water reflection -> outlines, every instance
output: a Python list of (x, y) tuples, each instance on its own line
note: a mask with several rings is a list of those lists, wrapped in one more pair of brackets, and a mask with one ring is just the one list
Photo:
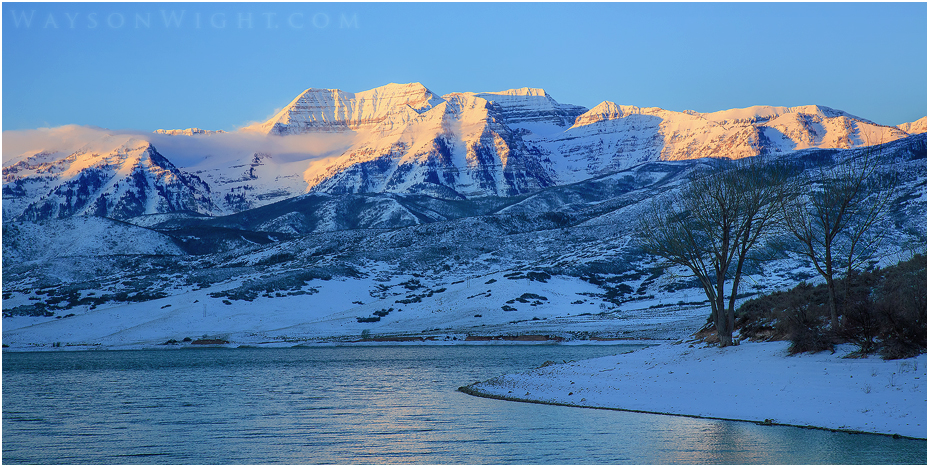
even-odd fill
[(346, 463), (365, 464), (665, 464), (926, 463), (926, 442), (699, 419), (528, 404), (476, 398), (454, 391), (458, 386), (510, 372), (531, 369), (548, 360), (572, 360), (622, 352), (620, 347), (542, 346), (466, 346), (444, 347), (400, 346), (327, 348), (65, 353), (5, 353), (3, 363), (3, 463), (288, 464)]

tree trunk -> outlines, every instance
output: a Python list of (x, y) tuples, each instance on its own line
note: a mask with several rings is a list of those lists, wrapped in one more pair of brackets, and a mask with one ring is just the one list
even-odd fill
[(715, 321), (715, 328), (717, 332), (719, 340), (719, 346), (723, 347), (732, 346), (732, 330), (729, 329), (725, 311), (723, 310), (717, 310)]
[(836, 284), (834, 277), (831, 246), (829, 244), (825, 250), (824, 263), (825, 276), (828, 292), (828, 303), (829, 307), (832, 333), (836, 334), (839, 333), (838, 310)]
[(735, 331), (735, 311), (732, 305), (728, 308), (727, 315), (727, 326), (729, 333), (730, 341), (730, 345), (733, 345), (734, 343), (732, 339), (732, 336)]
[(719, 347), (725, 347), (733, 345), (732, 338), (732, 332), (733, 328), (729, 319), (727, 311), (727, 307), (725, 307), (724, 292), (725, 287), (722, 275), (718, 275), (717, 286), (717, 297), (716, 306), (715, 325), (720, 342)]
[(716, 328), (720, 342), (719, 345), (721, 347), (727, 347), (733, 345), (732, 336), (732, 330), (729, 329), (727, 320), (724, 316), (719, 322)]
[(829, 309), (830, 313), (831, 327), (833, 334), (839, 333), (839, 329), (837, 299), (836, 286), (834, 278), (831, 275), (827, 277), (828, 301)]
[[(731, 333), (735, 331), (735, 304), (738, 293), (740, 281), (740, 276), (739, 273), (734, 277), (727, 309), (726, 317), (729, 329)], [(741, 272), (744, 261), (744, 257), (742, 256), (738, 259), (737, 272)]]

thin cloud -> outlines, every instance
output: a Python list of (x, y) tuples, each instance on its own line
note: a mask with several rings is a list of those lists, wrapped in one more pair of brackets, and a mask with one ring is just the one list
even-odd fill
[(339, 155), (354, 143), (354, 133), (289, 135), (285, 136), (263, 135), (256, 132), (234, 132), (205, 135), (165, 135), (130, 129), (114, 130), (90, 126), (66, 125), (61, 127), (4, 131), (2, 135), (2, 146), (3, 165), (7, 166), (41, 152), (60, 152), (63, 157), (89, 145), (102, 147), (106, 145), (118, 146), (133, 138), (149, 141), (157, 150), (174, 164), (182, 168), (196, 166), (207, 159), (231, 161), (237, 161), (247, 158), (258, 152), (268, 154), (282, 162), (315, 161)]

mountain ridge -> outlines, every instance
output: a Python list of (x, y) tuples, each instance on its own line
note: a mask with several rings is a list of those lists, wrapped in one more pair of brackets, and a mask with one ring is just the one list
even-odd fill
[[(494, 92), (461, 92), (438, 96), (421, 83), (392, 83), (366, 91), (351, 93), (336, 89), (308, 88), (268, 120), (231, 132), (214, 132), (197, 128), (155, 131), (154, 136), (173, 138), (172, 151), (156, 151), (152, 138), (112, 133), (71, 152), (41, 141), (25, 154), (4, 158), (4, 214), (7, 218), (38, 220), (93, 213), (122, 218), (149, 214), (191, 211), (206, 215), (230, 214), (311, 192), (338, 194), (363, 193), (420, 194), (452, 199), (529, 194), (548, 187), (573, 183), (645, 162), (780, 155), (811, 148), (849, 149), (893, 141), (926, 131), (926, 118), (894, 127), (881, 125), (826, 106), (756, 106), (705, 113), (623, 105), (605, 100), (591, 109), (558, 102), (542, 88), (518, 88)], [(127, 152), (115, 147), (133, 137), (136, 145), (152, 147), (148, 154), (132, 153), (133, 164), (126, 165)], [(179, 147), (201, 155), (197, 166), (173, 164)], [(339, 137), (336, 144), (305, 138)]]

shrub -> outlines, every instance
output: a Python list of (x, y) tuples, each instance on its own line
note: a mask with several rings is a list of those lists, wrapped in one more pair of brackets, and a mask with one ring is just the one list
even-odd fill
[(917, 255), (910, 260), (882, 269), (857, 272), (841, 280), (840, 315), (840, 330), (830, 330), (825, 285), (813, 286), (804, 282), (788, 291), (778, 292), (752, 299), (743, 304), (737, 312), (736, 325), (742, 339), (759, 340), (791, 340), (791, 353), (812, 352), (831, 349), (838, 342), (848, 342), (858, 345), (857, 354), (879, 353), (885, 359), (912, 357), (927, 351), (927, 292), (926, 255)]
[(603, 296), (605, 300), (618, 305), (622, 303), (621, 299), (626, 295), (634, 292), (633, 288), (626, 284), (621, 283), (616, 286), (605, 286), (604, 288), (605, 292)]
[(857, 353), (864, 355), (875, 352), (878, 347), (876, 340), (881, 326), (874, 301), (871, 295), (871, 291), (877, 278), (869, 272), (855, 274), (849, 278), (847, 291), (842, 300), (843, 305), (840, 329), (837, 334), (846, 341), (855, 344), (859, 347)]
[(927, 257), (919, 254), (910, 260), (888, 270), (881, 286), (876, 292), (876, 310), (882, 325), (878, 335), (882, 343), (880, 353), (884, 359), (895, 359), (915, 356), (927, 351)]
[(736, 323), (740, 338), (760, 341), (781, 340), (791, 341), (790, 353), (813, 352), (832, 349), (832, 341), (826, 331), (826, 326), (829, 321), (829, 314), (826, 304), (826, 288), (822, 286), (814, 286), (804, 282), (788, 291), (778, 292), (752, 299), (743, 304), (737, 312)]
[(785, 313), (788, 338), (791, 343), (788, 350), (792, 354), (807, 352), (817, 352), (833, 349), (833, 341), (830, 336), (825, 330), (828, 323), (828, 315), (807, 304), (795, 303)]
[(544, 301), (548, 301), (547, 297), (531, 293), (525, 293), (515, 300), (523, 303), (527, 303), (531, 299), (539, 300)]
[(551, 275), (545, 272), (527, 272), (526, 277), (531, 281), (535, 281), (545, 283), (550, 279), (551, 279)]

